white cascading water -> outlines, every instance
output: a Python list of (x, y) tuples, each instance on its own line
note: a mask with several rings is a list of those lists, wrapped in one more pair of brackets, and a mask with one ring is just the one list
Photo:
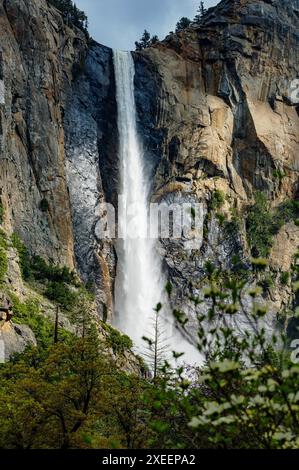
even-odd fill
[(153, 336), (152, 326), (153, 314), (153, 309), (159, 302), (163, 303), (164, 327), (167, 332), (167, 342), (171, 350), (185, 350), (185, 361), (190, 363), (196, 361), (198, 356), (196, 349), (187, 342), (174, 327), (174, 323), (167, 309), (164, 292), (165, 281), (163, 277), (161, 260), (156, 249), (157, 240), (148, 237), (149, 204), (150, 183), (144, 164), (143, 149), (138, 137), (136, 122), (136, 110), (134, 92), (134, 82), (135, 70), (133, 58), (130, 52), (114, 51), (114, 64), (116, 84), (116, 96), (118, 111), (119, 150), (120, 174), (120, 189), (121, 199), (118, 210), (118, 227), (122, 234), (119, 238), (117, 247), (118, 267), (115, 290), (115, 296), (116, 326), (132, 338), (136, 348), (139, 353), (144, 350), (143, 336)]

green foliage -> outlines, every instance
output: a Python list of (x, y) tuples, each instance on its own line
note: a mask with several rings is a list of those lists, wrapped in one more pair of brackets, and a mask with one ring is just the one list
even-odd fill
[(0, 226), (3, 222), (4, 218), (4, 207), (2, 202), (0, 198)]
[[(37, 340), (38, 346), (41, 350), (46, 350), (53, 344), (54, 334), (54, 324), (49, 320), (40, 314), (39, 305), (38, 301), (33, 298), (26, 300), (23, 304), (15, 294), (11, 293), (9, 295), (12, 302), (13, 314), (14, 312), (13, 321), (17, 324), (24, 324), (30, 327), (34, 334)], [(65, 330), (61, 329), (60, 332), (60, 338), (66, 339), (69, 335)]]
[(150, 33), (146, 30), (144, 30), (144, 32), (140, 40), (141, 41), (136, 41), (135, 44), (136, 50), (139, 51), (143, 50), (155, 44), (159, 41), (159, 39), (157, 35), (155, 35), (151, 37)]
[(277, 208), (273, 210), (270, 209), (270, 204), (265, 194), (258, 191), (255, 196), (255, 204), (248, 209), (246, 225), (247, 225), (247, 237), (253, 256), (268, 257), (273, 241), (273, 236), (278, 233), (282, 226), (289, 221), (298, 217), (298, 201), (286, 201)]
[(28, 280), (32, 279), (40, 281), (49, 281), (65, 283), (75, 285), (77, 284), (76, 275), (65, 266), (61, 267), (57, 266), (51, 263), (49, 265), (44, 259), (39, 256), (33, 256), (31, 257), (26, 247), (18, 235), (14, 233), (11, 238), (13, 247), (18, 251), (21, 270), (24, 280)]
[(175, 32), (177, 33), (182, 31), (190, 26), (191, 22), (191, 20), (190, 19), (186, 17), (182, 17), (177, 23)]
[(290, 274), (287, 272), (282, 272), (281, 275), (281, 281), (282, 285), (288, 285), (290, 278)]
[(33, 256), (31, 257), (26, 247), (17, 234), (12, 234), (12, 245), (18, 252), (21, 270), (23, 279), (29, 282), (37, 281), (45, 288), (43, 293), (49, 300), (57, 302), (64, 310), (70, 311), (75, 305), (78, 298), (78, 294), (74, 288), (80, 287), (76, 274), (66, 267), (57, 266), (52, 263), (48, 264), (44, 259), (39, 256)]
[(112, 348), (113, 352), (116, 354), (120, 354), (132, 349), (133, 345), (133, 343), (131, 339), (126, 335), (122, 335), (119, 331), (115, 329), (108, 324), (107, 323), (103, 323), (102, 325), (104, 330), (108, 333), (106, 340), (108, 345)]
[(205, 6), (204, 1), (201, 1), (198, 9), (197, 14), (194, 19), (195, 24), (196, 23), (200, 23), (202, 19), (206, 12), (206, 10)]
[(279, 169), (275, 169), (273, 173), (273, 177), (277, 179), (281, 182), (285, 177), (288, 177), (286, 176), (288, 175)]
[[(216, 270), (210, 263), (206, 268), (209, 274), (210, 283), (205, 292), (205, 297), (210, 300), (210, 310), (206, 313), (198, 312), (198, 329), (197, 346), (205, 362), (204, 367), (191, 370), (187, 373), (180, 367), (173, 371), (166, 365), (164, 378), (155, 385), (155, 392), (151, 391), (150, 399), (154, 404), (148, 424), (155, 430), (153, 446), (163, 448), (260, 449), (291, 449), (299, 447), (299, 409), (298, 404), (299, 366), (287, 350), (288, 340), (282, 332), (276, 331), (268, 337), (262, 321), (267, 314), (267, 307), (259, 302), (260, 289), (252, 289), (248, 292), (253, 302), (252, 311), (248, 312), (242, 303), (247, 285), (233, 280), (222, 287), (219, 282), (214, 282)], [(242, 314), (250, 328), (241, 332), (236, 330), (230, 321), (237, 313)], [(295, 264), (293, 277), (299, 279), (299, 269)], [(188, 336), (187, 328), (178, 318), (181, 327)], [(193, 299), (196, 308), (201, 302)], [(299, 289), (299, 283), (295, 282), (294, 289)]]
[(225, 194), (220, 190), (215, 190), (212, 195), (211, 200), (211, 209), (214, 210), (220, 209), (224, 204), (225, 202)]
[[(202, 355), (203, 365), (196, 367), (170, 366), (166, 361), (154, 381), (149, 376), (146, 380), (119, 370), (107, 352), (107, 343), (117, 355), (132, 348), (132, 341), (107, 324), (101, 324), (107, 335), (106, 341), (100, 341), (95, 327), (88, 322), (88, 303), (84, 291), (77, 303), (77, 321), (83, 326), (81, 338), (70, 337), (65, 341), (53, 345), (53, 327), (41, 327), (38, 305), (33, 299), (23, 303), (12, 296), (16, 322), (30, 324), (39, 341), (38, 349), (33, 348), (18, 356), (9, 364), (0, 365), (0, 448), (23, 449), (68, 448), (189, 449), (291, 449), (299, 447), (299, 375), (298, 354), (294, 359), (288, 338), (278, 329), (269, 334), (264, 327), (264, 321), (269, 314), (262, 296), (263, 290), (271, 288), (273, 279), (269, 276), (267, 259), (254, 257), (252, 264), (258, 275), (258, 284), (249, 289), (247, 279), (235, 272), (224, 273), (210, 262), (206, 263), (206, 287), (203, 293), (209, 307), (208, 312), (201, 308), (202, 297), (189, 299), (193, 304), (198, 323), (196, 339), (190, 335), (188, 317), (183, 311), (174, 310), (173, 314), (179, 327)], [(294, 311), (291, 319), (298, 319), (299, 287), (299, 251), (291, 273), (283, 273), (287, 283), (292, 280), (294, 294)], [(242, 330), (236, 328), (234, 322), (236, 314), (243, 317)], [(245, 295), (251, 299), (252, 308), (242, 302)], [(173, 363), (181, 358), (179, 353), (173, 352)], [(235, 268), (242, 263), (237, 257), (232, 262)], [(297, 322), (293, 323), (292, 335), (296, 334)], [(167, 289), (169, 296), (174, 288), (170, 284)], [(161, 310), (162, 304), (157, 304), (156, 313)]]
[(28, 251), (26, 247), (20, 238), (16, 233), (13, 233), (11, 237), (12, 246), (15, 248), (18, 253), (21, 272), (24, 279), (24, 280), (28, 280), (30, 277), (30, 256)]
[(220, 225), (220, 226), (224, 226), (226, 220), (226, 216), (222, 213), (221, 212), (217, 212), (216, 215), (216, 217)]
[(75, 3), (71, 0), (49, 0), (49, 3), (56, 7), (63, 15), (64, 20), (68, 25), (72, 25), (80, 29), (84, 32), (87, 37), (89, 32), (87, 32), (88, 26), (88, 20), (86, 14), (82, 10), (78, 9)]
[(45, 296), (50, 300), (56, 302), (64, 309), (68, 311), (72, 310), (76, 304), (78, 296), (77, 292), (73, 290), (66, 284), (62, 282), (51, 281), (48, 285), (44, 293)]
[(8, 266), (7, 249), (8, 247), (6, 234), (0, 229), (0, 285), (4, 280), (5, 276), (7, 272)]
[(255, 204), (248, 210), (247, 219), (247, 236), (252, 252), (255, 256), (268, 257), (270, 249), (272, 245), (273, 233), (273, 217), (271, 212), (269, 209), (269, 203), (265, 195), (259, 192), (255, 197)]
[(94, 328), (90, 325), (83, 338), (72, 338), (67, 342), (54, 345), (41, 355), (38, 350), (30, 350), (18, 357), (10, 364), (0, 365), (0, 447), (14, 449), (42, 449), (119, 448), (139, 448), (145, 446), (150, 433), (146, 424), (146, 408), (142, 398), (146, 385), (139, 378), (120, 372), (104, 351), (104, 345), (100, 343)]
[(33, 256), (30, 260), (29, 265), (30, 275), (33, 279), (41, 281), (51, 281), (56, 282), (65, 283), (76, 286), (77, 284), (77, 279), (75, 273), (65, 266), (61, 267), (53, 264), (48, 264), (44, 259), (39, 256)]

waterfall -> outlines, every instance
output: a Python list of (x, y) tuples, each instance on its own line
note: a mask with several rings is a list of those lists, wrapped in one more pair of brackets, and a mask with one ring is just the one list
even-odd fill
[[(119, 192), (121, 196), (118, 209), (118, 228), (121, 232), (121, 238), (119, 232), (117, 246), (118, 264), (115, 291), (116, 326), (131, 337), (139, 353), (144, 347), (143, 335), (149, 337), (151, 330), (151, 325), (153, 318), (153, 310), (159, 302), (163, 303), (165, 328), (173, 349), (182, 349), (182, 343), (188, 343), (180, 336), (180, 342), (176, 337), (177, 333), (170, 313), (166, 319), (166, 307), (164, 291), (165, 282), (162, 271), (162, 263), (157, 251), (157, 240), (148, 237), (148, 230), (150, 189), (149, 178), (144, 163), (144, 155), (142, 145), (138, 136), (136, 121), (136, 110), (134, 92), (134, 82), (135, 70), (133, 58), (130, 52), (114, 51), (114, 62), (116, 85), (116, 96), (118, 111), (120, 184)], [(195, 347), (185, 344), (185, 352), (191, 348), (195, 352)]]

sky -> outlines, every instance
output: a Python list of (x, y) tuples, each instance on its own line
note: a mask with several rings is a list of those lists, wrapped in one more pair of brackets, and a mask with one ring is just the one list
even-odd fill
[[(200, 3), (200, 0), (75, 0), (76, 5), (87, 14), (89, 21), (89, 31), (92, 37), (100, 43), (113, 48), (128, 50), (135, 49), (134, 42), (139, 39), (146, 28), (152, 35), (156, 34), (162, 39), (171, 31), (175, 29), (176, 22), (183, 16), (193, 18)], [(213, 6), (220, 2), (216, 0), (205, 0), (206, 7)]]

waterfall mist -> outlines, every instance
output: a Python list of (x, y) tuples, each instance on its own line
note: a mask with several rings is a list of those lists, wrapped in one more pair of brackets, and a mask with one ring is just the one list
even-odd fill
[(164, 289), (166, 282), (163, 276), (161, 259), (157, 252), (157, 240), (149, 237), (148, 230), (150, 190), (149, 177), (145, 167), (143, 148), (137, 133), (136, 120), (136, 110), (134, 92), (134, 82), (135, 70), (133, 58), (130, 52), (114, 51), (114, 62), (116, 85), (116, 96), (118, 112), (120, 185), (119, 190), (121, 196), (118, 209), (118, 241), (116, 246), (118, 258), (117, 274), (115, 289), (115, 310), (116, 314), (115, 323), (118, 328), (132, 338), (137, 352), (142, 354), (145, 348), (143, 336), (152, 337), (154, 333), (152, 330), (153, 310), (160, 301), (163, 305), (162, 317), (163, 328), (166, 332), (165, 340), (169, 346), (170, 351), (174, 350), (185, 353), (184, 360), (190, 363), (196, 361), (199, 355), (195, 348), (186, 341), (175, 327), (171, 314), (168, 310), (167, 301)]

